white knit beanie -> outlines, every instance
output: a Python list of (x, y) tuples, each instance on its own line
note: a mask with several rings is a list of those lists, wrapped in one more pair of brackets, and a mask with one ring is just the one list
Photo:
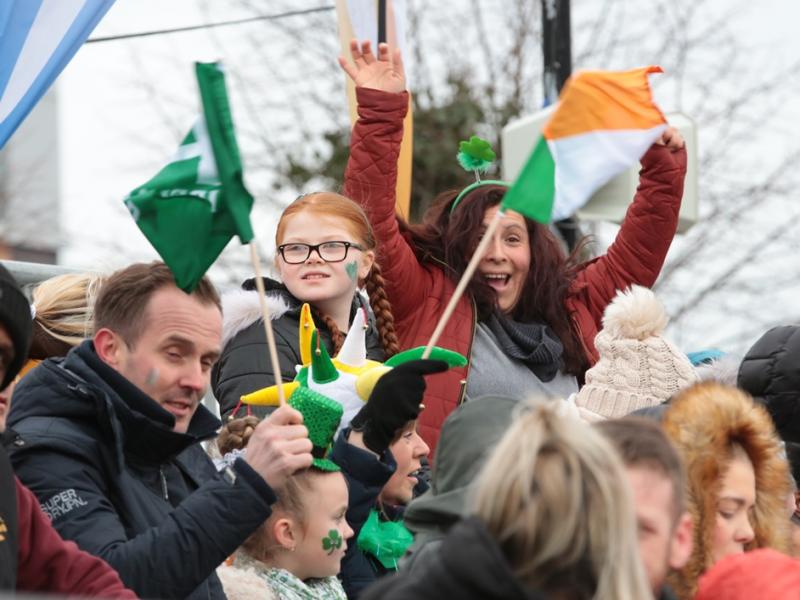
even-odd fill
[(603, 319), (603, 328), (596, 337), (595, 344), (600, 357), (597, 364), (586, 372), (586, 383), (577, 394), (576, 403), (580, 409), (606, 419), (622, 417), (636, 410), (661, 404), (681, 389), (697, 381), (698, 377), (687, 356), (661, 336), (668, 320), (664, 307), (651, 290), (640, 286), (634, 286), (629, 290), (620, 292), (607, 307)]

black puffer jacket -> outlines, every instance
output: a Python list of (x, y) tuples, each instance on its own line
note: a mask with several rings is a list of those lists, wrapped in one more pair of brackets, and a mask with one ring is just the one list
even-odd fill
[(759, 401), (763, 403), (768, 410), (782, 439), (794, 443), (800, 443), (800, 326), (790, 325), (776, 327), (769, 330), (751, 347), (740, 365), (737, 384)]
[[(249, 279), (242, 284), (242, 290), (223, 295), (223, 353), (213, 369), (211, 382), (213, 393), (218, 401), (223, 418), (228, 417), (238, 404), (241, 396), (274, 384), (273, 371), (270, 363), (259, 302), (254, 279)], [(296, 374), (296, 366), (301, 364), (299, 344), (299, 320), (302, 303), (292, 296), (283, 284), (264, 277), (268, 303), (281, 369), (281, 374), (283, 382), (292, 381)], [(369, 327), (366, 333), (367, 358), (383, 362), (384, 354), (373, 313), (368, 310)], [(330, 334), (322, 323), (315, 323), (321, 334), (321, 340), (330, 354), (333, 348)], [(354, 296), (351, 320), (357, 310), (368, 305), (360, 294)], [(271, 408), (253, 407), (254, 414), (262, 418)]]
[[(372, 510), (377, 507), (377, 501), (382, 489), (396, 470), (397, 466), (393, 456), (388, 450), (379, 458), (370, 452), (357, 447), (346, 441), (351, 431), (347, 429), (339, 433), (331, 451), (330, 458), (341, 468), (347, 482), (349, 493), (349, 499), (346, 520), (355, 533), (348, 543), (347, 551), (342, 561), (339, 577), (350, 600), (358, 599), (366, 587), (389, 572), (380, 562), (358, 548), (357, 539)], [(402, 517), (402, 507), (395, 510), (389, 508), (393, 520)]]
[(213, 437), (221, 423), (200, 405), (185, 434), (173, 432), (174, 417), (96, 356), (91, 340), (76, 348), (64, 360), (47, 360), (26, 376), (15, 391), (9, 422), (24, 443), (8, 446), (17, 475), (35, 493), (58, 532), (88, 552), (100, 556), (118, 571), (124, 583), (144, 598), (225, 598), (215, 570), (269, 515), (275, 495), (261, 477), (240, 459), (232, 468), (219, 475), (198, 442)]
[(432, 554), (421, 568), (410, 574), (401, 571), (394, 575), (383, 578), (363, 594), (363, 600), (446, 600), (452, 599), (467, 600), (545, 600), (545, 596), (534, 590), (525, 589), (515, 578), (503, 554), (477, 518), (470, 518), (459, 523), (450, 530), (436, 554)]

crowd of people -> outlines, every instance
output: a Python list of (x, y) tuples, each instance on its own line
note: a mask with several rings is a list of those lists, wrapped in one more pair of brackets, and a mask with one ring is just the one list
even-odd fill
[[(283, 381), (298, 380), (285, 404), (251, 407), (242, 399), (275, 383), (254, 279), (221, 296), (207, 277), (190, 294), (179, 289), (164, 262), (134, 264), (107, 275), (66, 275), (43, 282), (27, 295), (0, 266), (0, 479), (0, 590), (96, 597), (280, 599), (404, 599), (447, 598), (589, 600), (797, 598), (800, 581), (800, 420), (794, 422), (800, 390), (800, 327), (791, 325), (767, 331), (741, 361), (709, 352), (691, 359), (663, 337), (668, 315), (652, 290), (677, 227), (686, 163), (683, 139), (670, 129), (643, 155), (640, 185), (616, 239), (603, 256), (581, 263), (579, 248), (568, 255), (549, 228), (508, 210), (438, 342), (461, 361), (403, 353), (426, 344), (509, 186), (493, 181), (442, 192), (417, 225), (395, 215), (397, 161), (408, 100), (400, 53), (352, 42), (352, 62), (339, 61), (356, 86), (358, 111), (342, 193), (318, 192), (300, 197), (283, 211), (275, 233), (277, 280), (264, 280)], [(337, 378), (325, 369), (351, 370), (364, 405), (346, 419), (342, 388), (308, 385)], [(313, 358), (349, 354), (357, 344), (371, 370)], [(210, 388), (222, 419), (201, 402)]]

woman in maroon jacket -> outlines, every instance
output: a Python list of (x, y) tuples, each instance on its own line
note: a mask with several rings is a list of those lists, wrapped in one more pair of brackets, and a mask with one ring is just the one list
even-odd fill
[[(605, 308), (618, 290), (634, 284), (650, 287), (655, 283), (676, 230), (687, 159), (681, 136), (671, 128), (641, 159), (640, 185), (614, 243), (604, 256), (579, 264), (576, 252), (567, 257), (548, 228), (508, 210), (466, 291), (438, 343), (470, 357), (469, 365), (430, 378), (419, 429), (428, 444), (434, 449), (443, 420), (465, 397), (474, 398), (490, 393), (522, 398), (534, 394), (563, 398), (577, 390), (580, 377), (598, 358), (593, 342)], [(398, 155), (408, 103), (401, 57), (382, 44), (376, 58), (368, 43), (350, 43), (354, 66), (340, 58), (341, 66), (355, 82), (359, 115), (351, 139), (351, 154), (345, 177), (345, 194), (363, 206), (379, 240), (379, 255), (402, 349), (426, 344), (489, 221), (498, 209), (507, 187), (488, 184), (476, 187), (455, 203), (459, 190), (442, 193), (426, 213), (421, 224), (409, 225), (395, 215), (395, 188)]]

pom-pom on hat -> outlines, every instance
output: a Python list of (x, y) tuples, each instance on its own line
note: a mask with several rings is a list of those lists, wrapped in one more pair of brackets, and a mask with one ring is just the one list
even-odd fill
[(637, 410), (661, 404), (683, 388), (697, 381), (698, 377), (687, 356), (661, 336), (668, 320), (664, 307), (651, 290), (640, 286), (634, 286), (628, 290), (620, 292), (607, 307), (603, 319), (603, 328), (596, 337), (595, 344), (600, 357), (596, 365), (586, 372), (586, 383), (577, 394), (576, 402), (583, 416), (590, 420), (618, 418)]
[(6, 367), (5, 375), (0, 384), (0, 390), (4, 389), (15, 378), (27, 359), (32, 333), (32, 316), (30, 304), (14, 278), (4, 266), (0, 264), (0, 325), (4, 326), (14, 346), (14, 357)]
[(334, 436), (341, 420), (344, 410), (341, 404), (307, 387), (298, 387), (289, 398), (288, 404), (303, 414), (304, 423), (313, 446), (312, 452), (313, 458), (312, 467), (329, 472), (340, 471), (340, 467), (326, 457), (330, 450)]

